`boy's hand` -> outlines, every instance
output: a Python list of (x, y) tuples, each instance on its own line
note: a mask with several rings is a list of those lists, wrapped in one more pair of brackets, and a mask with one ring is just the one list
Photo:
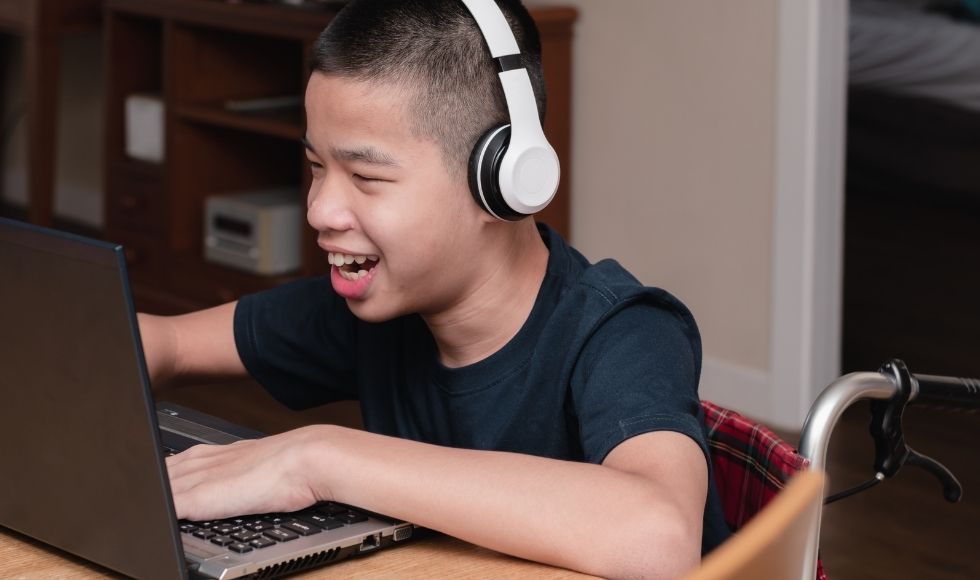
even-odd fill
[(259, 513), (299, 510), (320, 500), (335, 500), (442, 532), (511, 555), (606, 577), (678, 577), (699, 563), (703, 513), (708, 477), (704, 455), (693, 440), (682, 434), (667, 431), (642, 434), (625, 441), (611, 451), (602, 465), (556, 460), (515, 453), (449, 448), (329, 425), (307, 427), (276, 436), (224, 446), (198, 446), (168, 460), (177, 513), (180, 518), (198, 520)]
[(319, 437), (322, 427), (308, 427), (256, 440), (247, 440), (228, 445), (199, 445), (166, 459), (178, 518), (200, 521), (247, 514), (296, 511), (319, 501), (332, 499), (330, 491), (315, 490), (308, 478), (314, 459), (311, 451)]

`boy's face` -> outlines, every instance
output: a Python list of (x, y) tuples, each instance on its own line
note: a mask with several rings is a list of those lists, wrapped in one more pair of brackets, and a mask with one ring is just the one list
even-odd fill
[[(332, 285), (359, 318), (369, 321), (384, 321), (407, 313), (435, 314), (449, 310), (473, 290), (480, 278), (479, 232), (488, 219), (469, 196), (464, 167), (451, 176), (445, 165), (439, 143), (414, 135), (406, 104), (411, 96), (399, 87), (312, 73), (306, 92), (307, 155), (312, 167), (312, 183), (308, 197), (308, 222), (318, 233), (318, 245), (330, 256)], [(346, 265), (345, 255), (355, 259)]]

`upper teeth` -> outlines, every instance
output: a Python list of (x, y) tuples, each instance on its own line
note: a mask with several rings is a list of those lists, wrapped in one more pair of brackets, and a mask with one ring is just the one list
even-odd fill
[(354, 255), (338, 253), (328, 252), (328, 263), (339, 267), (340, 266), (348, 265), (356, 262), (359, 266), (369, 260), (374, 261), (378, 261), (378, 256), (374, 255)]

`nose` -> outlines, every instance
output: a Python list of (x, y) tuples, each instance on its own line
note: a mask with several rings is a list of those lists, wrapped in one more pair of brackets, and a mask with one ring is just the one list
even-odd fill
[(316, 230), (322, 232), (331, 230), (336, 231), (344, 231), (354, 229), (356, 225), (356, 219), (349, 202), (349, 197), (343, 188), (331, 184), (329, 178), (312, 182), (308, 197), (307, 222)]

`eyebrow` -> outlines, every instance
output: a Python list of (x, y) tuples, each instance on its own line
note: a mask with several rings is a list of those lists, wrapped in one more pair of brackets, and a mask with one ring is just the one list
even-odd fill
[[(385, 152), (378, 149), (372, 146), (368, 145), (349, 149), (337, 148), (331, 148), (330, 151), (333, 157), (339, 160), (350, 162), (362, 162), (374, 165), (379, 165), (388, 167), (401, 168), (400, 164)], [(317, 153), (307, 138), (305, 136), (300, 139), (304, 147), (315, 154)]]

